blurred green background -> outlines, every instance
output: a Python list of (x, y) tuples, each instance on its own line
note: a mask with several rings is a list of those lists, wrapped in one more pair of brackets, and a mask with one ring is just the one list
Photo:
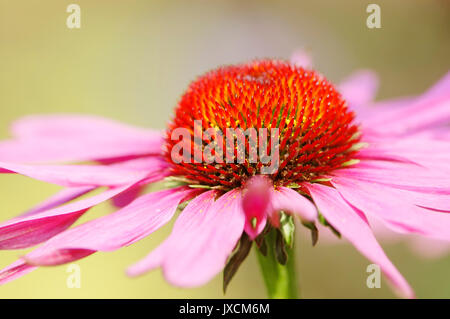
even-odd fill
[[(316, 68), (336, 83), (356, 68), (370, 68), (379, 73), (381, 81), (379, 98), (418, 94), (427, 88), (450, 69), (450, 1), (375, 1), (381, 8), (382, 29), (368, 29), (365, 24), (367, 16), (366, 7), (372, 1), (242, 1), (206, 0), (176, 1), (0, 0), (0, 138), (7, 138), (9, 123), (19, 117), (33, 113), (65, 112), (95, 114), (137, 125), (163, 129), (178, 99), (190, 81), (203, 72), (218, 65), (245, 61), (258, 57), (288, 57), (297, 48), (305, 48), (313, 55)], [(150, 237), (132, 246), (113, 253), (100, 253), (76, 262), (81, 268), (82, 288), (66, 288), (67, 266), (40, 269), (0, 288), (0, 298), (223, 298), (220, 275), (205, 286), (195, 289), (182, 289), (168, 286), (158, 270), (136, 280), (128, 278), (123, 274), (127, 266), (144, 256), (170, 232), (169, 225)], [(383, 280), (382, 289), (367, 289), (366, 282), (368, 261), (362, 257), (349, 245), (330, 246), (320, 242), (317, 247), (312, 248), (306, 236), (299, 236), (298, 266), (303, 298), (378, 298), (394, 296)], [(428, 298), (450, 298), (450, 259), (447, 255), (432, 261), (413, 254), (404, 242), (384, 245), (387, 253), (416, 290), (418, 296)], [(0, 179), (0, 217), (2, 221), (17, 215), (54, 193), (59, 188), (18, 176), (4, 175)], [(232, 283), (225, 298), (263, 298), (265, 293), (255, 256), (251, 254)], [(66, 24), (66, 8), (71, 2), (81, 6), (81, 29), (67, 29)], [(111, 212), (113, 208), (108, 204), (104, 204), (87, 213), (80, 222)], [(25, 251), (1, 251), (0, 266), (5, 267)]]

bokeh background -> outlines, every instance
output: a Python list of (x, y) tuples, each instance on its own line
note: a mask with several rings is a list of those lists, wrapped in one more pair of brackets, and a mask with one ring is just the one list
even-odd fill
[[(178, 99), (190, 81), (200, 74), (219, 65), (240, 62), (259, 57), (273, 57), (288, 58), (294, 49), (304, 48), (313, 55), (316, 68), (336, 83), (356, 68), (371, 68), (379, 74), (381, 81), (378, 98), (418, 94), (422, 92), (450, 69), (450, 0), (374, 1), (381, 6), (381, 29), (368, 29), (365, 24), (368, 1), (262, 1), (198, 0), (178, 1), (6, 0), (0, 0), (0, 138), (7, 138), (9, 123), (21, 116), (36, 113), (74, 113), (95, 114), (137, 125), (163, 129)], [(0, 298), (223, 298), (220, 275), (208, 284), (196, 289), (180, 289), (167, 285), (158, 270), (136, 280), (127, 278), (124, 273), (125, 268), (145, 255), (168, 235), (169, 225), (150, 237), (132, 246), (113, 253), (100, 253), (76, 262), (81, 268), (82, 288), (67, 289), (67, 266), (43, 268), (0, 288)], [(303, 298), (370, 298), (395, 297), (383, 280), (381, 289), (367, 289), (366, 284), (366, 268), (369, 263), (349, 245), (331, 245), (321, 242), (313, 248), (306, 236), (299, 236), (298, 251), (298, 267)], [(428, 259), (414, 253), (404, 241), (384, 244), (387, 253), (416, 290), (418, 296), (425, 298), (450, 298), (450, 256)], [(58, 187), (15, 175), (2, 175), (0, 179), (0, 217), (2, 221), (17, 215), (57, 191)], [(255, 256), (251, 254), (232, 283), (225, 298), (264, 298), (265, 293)], [(67, 29), (66, 24), (66, 8), (71, 2), (81, 6), (81, 29)], [(27, 251), (0, 251), (0, 266), (4, 267)], [(106, 214), (114, 209), (108, 204), (104, 204), (85, 215), (80, 222)]]

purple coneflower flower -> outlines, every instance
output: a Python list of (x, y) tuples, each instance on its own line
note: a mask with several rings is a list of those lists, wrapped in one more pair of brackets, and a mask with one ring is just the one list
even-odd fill
[[(0, 143), (0, 172), (22, 174), (39, 180), (64, 186), (63, 190), (37, 207), (0, 225), (0, 249), (19, 249), (43, 244), (0, 272), (0, 284), (11, 281), (39, 267), (69, 263), (99, 251), (112, 251), (131, 244), (151, 234), (169, 221), (179, 208), (183, 207), (168, 238), (146, 257), (128, 269), (128, 275), (135, 276), (161, 266), (166, 280), (177, 286), (190, 287), (204, 284), (225, 268), (224, 280), (227, 285), (254, 242), (263, 256), (272, 254), (280, 265), (288, 263), (292, 248), (293, 218), (297, 218), (312, 231), (313, 241), (317, 240), (316, 223), (322, 223), (350, 241), (369, 260), (379, 265), (393, 287), (404, 296), (413, 297), (412, 289), (378, 244), (366, 216), (380, 220), (392, 229), (401, 233), (414, 233), (446, 241), (450, 240), (450, 167), (450, 130), (445, 126), (450, 118), (450, 74), (422, 95), (412, 98), (373, 103), (374, 83), (371, 72), (358, 73), (336, 88), (320, 74), (300, 66), (296, 61), (263, 60), (213, 70), (193, 82), (180, 100), (173, 119), (164, 134), (146, 129), (135, 128), (97, 117), (62, 115), (25, 117), (12, 125), (13, 139)], [(179, 146), (172, 133), (180, 127), (190, 132), (187, 148), (193, 155), (196, 148), (202, 150), (210, 143), (223, 146), (221, 138), (205, 135), (196, 142), (194, 121), (201, 121), (203, 126), (224, 132), (227, 128), (242, 129), (254, 128), (279, 129), (277, 171), (261, 175), (261, 168), (271, 164), (260, 160), (228, 163), (223, 161), (209, 162), (202, 156), (198, 162), (185, 162), (174, 158), (174, 148)], [(120, 209), (113, 213), (71, 228), (72, 224), (93, 206), (111, 199)], [(140, 191), (145, 185), (164, 179), (176, 182), (178, 186), (140, 196)], [(106, 190), (100, 194), (72, 201), (104, 185)], [(250, 137), (244, 135), (244, 154), (250, 153)], [(242, 155), (233, 143), (232, 154), (236, 157)], [(72, 163), (91, 162), (96, 164), (54, 164), (58, 162)], [(219, 155), (215, 148), (211, 154)]]

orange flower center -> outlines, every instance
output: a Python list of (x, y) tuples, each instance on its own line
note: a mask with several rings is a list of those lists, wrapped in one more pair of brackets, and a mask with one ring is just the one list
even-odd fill
[[(239, 187), (250, 177), (261, 173), (261, 168), (269, 166), (277, 159), (276, 170), (267, 174), (274, 184), (284, 186), (305, 181), (313, 181), (334, 170), (343, 167), (355, 154), (354, 146), (359, 140), (357, 127), (354, 123), (354, 114), (348, 110), (345, 100), (327, 80), (315, 72), (298, 67), (284, 61), (274, 60), (261, 60), (245, 64), (223, 67), (209, 72), (192, 82), (178, 104), (173, 121), (168, 126), (166, 141), (165, 156), (172, 165), (173, 175), (182, 177), (192, 183), (226, 188)], [(275, 149), (271, 142), (271, 138), (277, 136), (277, 157), (272, 157), (269, 162), (261, 157), (251, 158), (252, 149), (259, 155), (263, 147), (266, 154), (274, 153)], [(188, 132), (190, 138), (182, 143), (189, 151), (183, 154), (175, 146), (180, 143), (181, 137), (174, 133), (181, 128)], [(196, 124), (200, 123), (202, 131), (210, 128), (224, 135), (198, 134)], [(215, 146), (210, 150), (216, 161), (206, 160), (204, 152), (209, 145)], [(235, 129), (229, 135), (236, 138), (236, 145), (225, 138), (227, 129)], [(239, 129), (244, 133), (252, 130), (258, 134), (256, 144), (251, 134), (239, 134)], [(235, 157), (234, 162), (226, 161), (227, 147)], [(244, 141), (243, 149), (237, 142)], [(218, 152), (218, 145), (223, 149), (223, 153)], [(262, 134), (260, 129), (265, 130), (266, 135)], [(261, 144), (261, 140), (266, 140), (266, 144)], [(188, 160), (180, 161), (181, 156)], [(222, 156), (223, 161), (216, 160)]]

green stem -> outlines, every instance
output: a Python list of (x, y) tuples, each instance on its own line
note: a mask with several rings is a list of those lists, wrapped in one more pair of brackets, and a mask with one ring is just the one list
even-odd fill
[(275, 248), (276, 242), (276, 230), (272, 229), (266, 236), (265, 238), (267, 246), (267, 253), (265, 257), (258, 248), (256, 249), (259, 263), (267, 290), (268, 297), (272, 299), (298, 299), (298, 287), (295, 269), (295, 264), (294, 245), (292, 242), (292, 247), (284, 246), (288, 257), (285, 265), (280, 264), (277, 259)]

